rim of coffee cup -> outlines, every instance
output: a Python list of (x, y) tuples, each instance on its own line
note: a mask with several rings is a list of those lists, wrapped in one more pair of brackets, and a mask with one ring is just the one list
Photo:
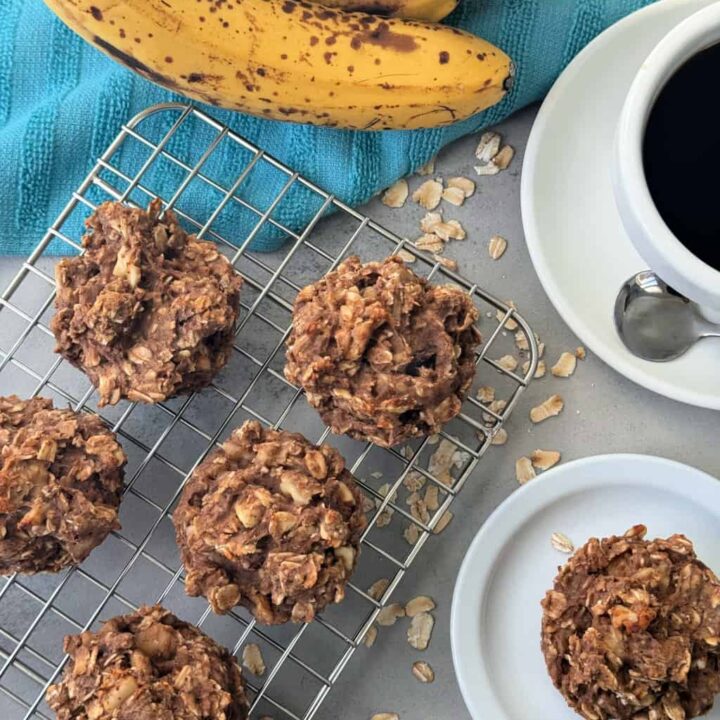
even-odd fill
[(628, 234), (639, 253), (652, 269), (677, 290), (699, 304), (720, 310), (720, 272), (693, 254), (671, 231), (660, 214), (651, 195), (645, 175), (643, 157), (643, 145), (646, 126), (656, 100), (666, 83), (681, 66), (695, 55), (720, 42), (720, 1), (699, 11), (681, 23), (660, 41), (638, 71), (623, 106), (616, 134), (613, 170), (613, 183), (618, 207)]

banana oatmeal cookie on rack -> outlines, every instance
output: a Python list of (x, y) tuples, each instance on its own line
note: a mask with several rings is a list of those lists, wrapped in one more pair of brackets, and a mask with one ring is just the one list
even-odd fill
[(118, 517), (126, 457), (114, 434), (96, 416), (65, 409), (53, 409), (52, 400), (37, 397), (29, 400), (11, 397), (0, 397), (0, 575), (56, 571), (80, 563), (104, 540), (111, 530), (119, 528)]
[(201, 241), (184, 231), (171, 210), (161, 218), (162, 205), (156, 199), (145, 212), (116, 202), (104, 202), (86, 222), (89, 232), (83, 239), (84, 255), (60, 261), (56, 268), (57, 293), (56, 314), (51, 323), (57, 342), (56, 351), (87, 374), (100, 393), (99, 405), (115, 404), (122, 398), (150, 404), (205, 387), (228, 361), (237, 317), (242, 280), (212, 242)]
[(206, 596), (216, 614), (226, 613), (239, 604), (248, 608), (260, 623), (271, 625), (289, 621), (308, 622), (327, 605), (344, 599), (345, 586), (356, 565), (362, 533), (367, 523), (362, 507), (362, 496), (339, 453), (330, 447), (313, 445), (300, 434), (266, 429), (254, 420), (234, 431), (229, 439), (195, 470), (187, 484), (173, 518), (186, 572), (186, 591), (192, 596)]
[(160, 606), (140, 608), (136, 613), (114, 618), (104, 623), (98, 632), (87, 632), (65, 638), (64, 648), (70, 659), (62, 679), (48, 689), (46, 701), (59, 720), (245, 720), (249, 712), (244, 682), (236, 660), (229, 652), (194, 626), (180, 620)]
[(621, 537), (591, 540), (574, 554), (559, 573), (543, 601), (542, 648), (550, 676), (570, 706), (588, 720), (684, 720), (708, 713), (720, 688), (720, 582), (713, 572), (697, 559), (692, 543), (683, 535), (649, 541), (645, 539), (646, 528), (640, 524)]
[(415, 274), (397, 257), (364, 264), (356, 257), (351, 257), (318, 282), (303, 289), (295, 301), (292, 331), (288, 340), (285, 373), (288, 380), (306, 391), (308, 400), (332, 431), (388, 447), (414, 437), (432, 434), (458, 414), (475, 375), (475, 349), (482, 339), (475, 326), (479, 314), (468, 294), (453, 286), (436, 286)]

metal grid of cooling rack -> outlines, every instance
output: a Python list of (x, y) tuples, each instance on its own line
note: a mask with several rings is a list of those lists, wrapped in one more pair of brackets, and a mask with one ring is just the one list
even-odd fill
[[(111, 535), (82, 566), (54, 576), (13, 576), (0, 580), (0, 715), (5, 718), (49, 718), (52, 713), (43, 702), (44, 692), (63, 670), (62, 635), (94, 627), (110, 616), (135, 609), (139, 604), (159, 601), (239, 654), (247, 642), (259, 643), (268, 669), (261, 678), (248, 675), (253, 719), (268, 714), (276, 719), (311, 720), (429, 537), (448, 520), (449, 508), (533, 377), (539, 359), (535, 335), (518, 312), (316, 186), (192, 105), (168, 104), (149, 109), (128, 123), (100, 159), (0, 298), (0, 394), (46, 395), (75, 409), (98, 413), (119, 436), (130, 458), (121, 516), (123, 529)], [(416, 272), (466, 289), (483, 313), (484, 342), (477, 356), (479, 384), (493, 384), (502, 400), (490, 406), (469, 396), (460, 415), (439, 436), (388, 450), (335, 437), (330, 440), (344, 455), (367, 495), (371, 521), (364, 537), (360, 563), (345, 601), (306, 626), (260, 627), (241, 608), (222, 619), (211, 614), (205, 601), (187, 598), (182, 591), (183, 571), (170, 533), (169, 517), (186, 478), (209, 451), (245, 419), (255, 418), (268, 425), (301, 431), (316, 442), (326, 441), (328, 431), (282, 374), (283, 352), (295, 292), (352, 253), (375, 260), (402, 250), (414, 254)], [(104, 198), (144, 205), (160, 193), (150, 186), (151, 169), (162, 161), (178, 179), (173, 193), (160, 197), (194, 233), (216, 242), (246, 280), (233, 358), (211, 387), (198, 394), (153, 406), (139, 406), (124, 402), (114, 408), (98, 408), (89, 381), (52, 352), (52, 337), (48, 326), (55, 289), (48, 249), (64, 243), (68, 250), (80, 250), (79, 222)], [(292, 231), (273, 212), (298, 187), (318, 200), (318, 210), (302, 231)], [(285, 179), (270, 206), (261, 209), (246, 199), (253, 172), (262, 166)], [(231, 170), (235, 180), (223, 183), (205, 171), (224, 142), (243, 152), (243, 162)], [(437, 508), (420, 517), (401, 499), (420, 483), (438, 490)], [(229, 237), (215, 227), (220, 215), (231, 205), (255, 220), (239, 237)], [(218, 202), (203, 217), (184, 208), (182, 200), (194, 186), (218, 193)], [(256, 254), (249, 245), (267, 226), (288, 236), (288, 243), (278, 253)], [(515, 351), (523, 338), (526, 349), (522, 374), (495, 360), (507, 340)], [(171, 139), (193, 125), (192, 159), (175, 152)], [(122, 149), (129, 144), (147, 151), (143, 163), (130, 169), (123, 165)], [(391, 582), (378, 600), (364, 589), (382, 576)], [(161, 118), (162, 134), (145, 127)], [(450, 468), (438, 460), (441, 454), (453, 460)], [(333, 205), (336, 214), (317, 225)], [(199, 147), (197, 127), (208, 141)]]

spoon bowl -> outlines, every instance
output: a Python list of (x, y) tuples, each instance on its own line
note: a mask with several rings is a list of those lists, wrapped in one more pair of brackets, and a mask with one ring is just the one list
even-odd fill
[(667, 362), (681, 357), (700, 340), (709, 337), (720, 337), (720, 326), (712, 324), (703, 317), (695, 304), (675, 291), (653, 272), (643, 271), (629, 279), (622, 287), (616, 300), (614, 318), (617, 330), (625, 346), (638, 357), (652, 362)]

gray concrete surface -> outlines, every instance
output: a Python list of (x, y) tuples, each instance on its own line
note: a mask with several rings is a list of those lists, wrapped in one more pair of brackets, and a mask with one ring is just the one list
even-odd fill
[[(562, 451), (563, 461), (590, 455), (613, 452), (636, 452), (656, 454), (686, 462), (720, 476), (720, 454), (717, 449), (720, 415), (666, 400), (629, 382), (590, 354), (570, 381), (547, 377), (532, 384), (508, 426), (510, 439), (506, 447), (494, 448), (484, 459), (454, 507), (456, 517), (448, 529), (425, 546), (422, 560), (414, 565), (396, 594), (398, 599), (409, 599), (418, 594), (430, 594), (437, 602), (435, 630), (430, 648), (424, 653), (414, 652), (405, 641), (406, 623), (382, 630), (373, 649), (359, 649), (316, 717), (320, 720), (368, 720), (374, 712), (396, 711), (402, 720), (467, 720), (468, 716), (454, 678), (449, 637), (449, 617), (454, 580), (466, 549), (487, 516), (515, 489), (514, 460), (538, 447)], [(478, 193), (461, 208), (447, 208), (445, 217), (457, 217), (468, 231), (468, 240), (451, 244), (446, 255), (459, 260), (461, 273), (502, 298), (512, 298), (547, 346), (548, 361), (580, 344), (558, 316), (538, 282), (524, 244), (520, 212), (519, 188), (524, 146), (536, 111), (530, 108), (499, 128), (518, 153), (510, 170), (494, 178), (479, 178)], [(438, 160), (437, 174), (447, 178), (457, 175), (473, 177), (475, 138), (466, 138), (444, 151)], [(390, 210), (374, 200), (366, 212), (401, 235), (415, 238), (422, 211), (412, 204), (401, 210)], [(554, 392), (562, 393), (567, 409), (561, 417), (533, 428), (528, 419), (528, 409)], [(413, 660), (426, 659), (435, 669), (436, 681), (431, 685), (420, 685), (409, 673)], [(489, 260), (486, 243), (492, 234), (501, 234), (509, 240), (509, 250), (499, 263)], [(0, 286), (4, 287), (19, 263), (14, 259), (0, 259)], [(155, 588), (136, 583), (127, 596), (141, 600)], [(8, 613), (8, 603), (25, 603), (26, 599), (8, 595), (0, 603), (0, 622)], [(138, 421), (139, 431), (153, 437), (150, 416)], [(103, 573), (101, 559), (94, 559), (93, 572)], [(44, 596), (49, 588), (39, 583), (38, 593)], [(3, 718), (22, 717), (6, 709)], [(132, 525), (134, 511), (128, 510), (126, 519)], [(307, 658), (320, 662), (309, 647)], [(540, 708), (538, 717), (526, 720), (546, 720)], [(127, 552), (120, 547), (105, 552)]]

